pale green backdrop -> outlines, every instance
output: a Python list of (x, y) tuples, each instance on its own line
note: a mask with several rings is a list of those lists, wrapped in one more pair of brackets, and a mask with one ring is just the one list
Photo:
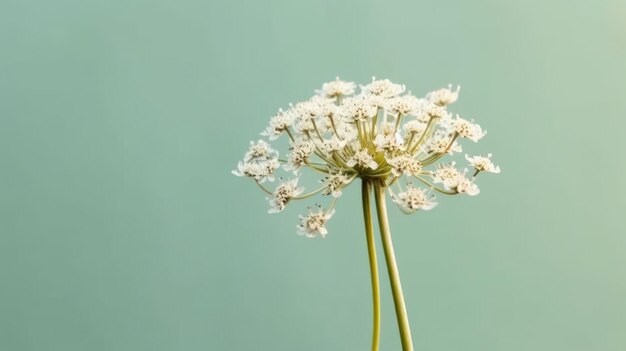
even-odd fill
[[(269, 217), (265, 198), (250, 182), (229, 175), (242, 154), (277, 108), (310, 96), (322, 82), (340, 77), (365, 83), (373, 75), (404, 83), (418, 95), (454, 82), (462, 85), (462, 97), (453, 109), (479, 121), (490, 133), (474, 151), (493, 152), (504, 173), (482, 179), (480, 197), (444, 198), (434, 211), (407, 216), (392, 210), (391, 221), (417, 350), (614, 351), (626, 350), (626, 206), (624, 129), (626, 125), (626, 2), (620, 0), (592, 1), (210, 1), (190, 0), (166, 1), (2, 0), (0, 12), (0, 351), (144, 350), (368, 350), (370, 339), (370, 287), (357, 186), (345, 192), (326, 240), (307, 240), (294, 234), (300, 206)], [(389, 291), (384, 284), (382, 351), (400, 350)]]

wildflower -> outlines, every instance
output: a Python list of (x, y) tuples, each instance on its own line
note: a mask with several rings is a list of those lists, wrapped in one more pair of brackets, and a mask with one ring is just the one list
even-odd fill
[(428, 197), (426, 191), (420, 188), (415, 187), (409, 183), (407, 187), (406, 191), (401, 192), (394, 196), (392, 196), (392, 201), (398, 205), (404, 212), (408, 213), (412, 213), (418, 210), (429, 210), (435, 207), (437, 203), (433, 201), (434, 196)]
[(335, 211), (333, 208), (328, 211), (324, 211), (321, 207), (316, 211), (312, 211), (310, 208), (308, 215), (299, 215), (300, 223), (297, 227), (299, 235), (303, 235), (309, 238), (313, 238), (320, 235), (323, 239), (327, 235), (326, 222), (331, 218)]
[(324, 195), (331, 195), (335, 198), (341, 197), (342, 193), (342, 189), (346, 186), (352, 181), (353, 177), (352, 178), (341, 172), (337, 172), (339, 173), (332, 174), (324, 178), (321, 182), (326, 186), (322, 193)]
[(357, 166), (361, 168), (369, 168), (373, 170), (378, 169), (378, 163), (374, 161), (372, 156), (368, 150), (362, 149), (356, 151), (352, 157), (346, 162), (347, 166), (352, 167)]
[(426, 99), (439, 106), (445, 106), (454, 103), (458, 99), (460, 88), (458, 85), (456, 91), (452, 91), (452, 85), (450, 84), (447, 88), (439, 89), (427, 94)]
[(278, 185), (272, 195), (272, 196), (267, 198), (270, 204), (270, 208), (267, 213), (277, 213), (283, 211), (290, 200), (295, 197), (299, 195), (303, 192), (304, 188), (302, 187), (298, 187), (298, 178), (295, 178), (284, 182)]
[(488, 154), (486, 157), (482, 156), (476, 156), (470, 157), (467, 155), (465, 155), (466, 160), (473, 166), (476, 171), (476, 174), (481, 171), (493, 173), (500, 173), (500, 167), (494, 165), (491, 161), (492, 154)]
[(286, 111), (279, 109), (279, 112), (275, 116), (270, 119), (269, 126), (260, 134), (263, 136), (268, 136), (270, 141), (275, 140), (294, 123), (295, 117), (292, 110)]
[(297, 174), (299, 170), (306, 162), (308, 157), (312, 154), (315, 149), (315, 146), (313, 142), (305, 140), (296, 140), (298, 141), (292, 142), (292, 146), (288, 155), (289, 159), (287, 164), (284, 166), (284, 170), (291, 171), (296, 174)]
[(387, 159), (387, 163), (391, 166), (391, 173), (397, 177), (404, 175), (410, 176), (417, 175), (421, 172), (422, 168), (418, 160), (413, 157), (409, 155), (404, 154)]
[(354, 82), (348, 82), (340, 80), (337, 76), (335, 81), (328, 82), (323, 84), (321, 89), (315, 91), (317, 94), (326, 98), (334, 100), (338, 98), (338, 97), (352, 95), (354, 92), (356, 86)]

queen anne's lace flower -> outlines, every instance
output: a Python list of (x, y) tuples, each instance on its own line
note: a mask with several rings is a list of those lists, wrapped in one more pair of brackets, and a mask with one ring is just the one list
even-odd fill
[(432, 200), (435, 197), (429, 197), (426, 191), (422, 189), (414, 187), (411, 183), (409, 183), (406, 190), (392, 196), (392, 201), (399, 205), (402, 210), (407, 213), (412, 213), (418, 210), (429, 210), (435, 207), (438, 204)]
[(492, 154), (488, 154), (486, 157), (482, 156), (476, 156), (470, 157), (467, 155), (465, 155), (466, 160), (473, 166), (477, 173), (481, 172), (500, 173), (500, 167), (494, 165), (491, 161)]
[(316, 91), (317, 94), (326, 98), (335, 100), (338, 97), (352, 95), (355, 91), (356, 84), (352, 82), (348, 82), (340, 80), (337, 76), (335, 81), (328, 82), (323, 84), (321, 89)]
[(361, 149), (356, 151), (352, 157), (345, 164), (350, 167), (367, 168), (374, 170), (378, 168), (378, 164), (373, 158), (369, 151), (364, 149)]
[(298, 140), (293, 143), (288, 155), (289, 159), (287, 164), (285, 164), (284, 169), (288, 171), (291, 171), (297, 174), (300, 169), (305, 163), (308, 157), (312, 154), (315, 149), (315, 146), (313, 142), (306, 140)]
[(403, 176), (401, 175), (414, 176), (418, 175), (421, 171), (422, 167), (417, 159), (410, 155), (403, 154), (391, 158), (387, 158), (387, 162), (391, 167), (391, 173), (397, 177)]
[(294, 114), (292, 110), (284, 111), (281, 108), (276, 115), (270, 119), (269, 126), (260, 134), (263, 136), (267, 136), (270, 141), (276, 140), (279, 136), (291, 126), (293, 125), (295, 118)]
[[(451, 86), (431, 92), (420, 98), (406, 91), (405, 86), (383, 79), (374, 79), (357, 91), (355, 83), (338, 79), (324, 84), (312, 98), (289, 105), (288, 109), (278, 111), (261, 134), (272, 142), (281, 136), (291, 144), (284, 160), (279, 157), (279, 153), (264, 139), (252, 143), (232, 174), (251, 178), (269, 195), (270, 213), (281, 212), (290, 201), (312, 197), (318, 194), (327, 195), (331, 203), (325, 209), (319, 208), (300, 217), (299, 233), (308, 237), (326, 236), (326, 224), (334, 212), (335, 203), (343, 190), (357, 178), (368, 184), (375, 184), (388, 190), (394, 202), (406, 213), (432, 209), (436, 204), (431, 193), (477, 195), (480, 191), (475, 181), (480, 172), (498, 173), (501, 169), (491, 163), (491, 155), (466, 157), (474, 172), (457, 169), (454, 161), (438, 165), (439, 159), (462, 152), (460, 142), (467, 139), (477, 142), (486, 134), (479, 125), (448, 112), (448, 107), (458, 99), (459, 89)], [(304, 195), (297, 178), (281, 182), (272, 190), (266, 187), (268, 182), (274, 182), (281, 165), (284, 171), (295, 173), (298, 177), (307, 168), (321, 178), (321, 188)], [(414, 187), (411, 181), (418, 181), (426, 185), (425, 189)]]
[(449, 85), (448, 88), (439, 89), (427, 94), (426, 99), (437, 105), (441, 106), (445, 106), (454, 103), (458, 98), (460, 89), (459, 85), (455, 91), (452, 91), (452, 85)]
[(271, 197), (267, 197), (270, 205), (269, 213), (276, 213), (280, 212), (284, 210), (288, 202), (293, 198), (299, 195), (303, 192), (304, 188), (298, 186), (298, 177), (293, 179), (289, 180), (282, 183), (277, 186)]
[(325, 186), (324, 190), (323, 190), (322, 194), (327, 195), (331, 195), (336, 198), (340, 197), (342, 194), (342, 189), (348, 185), (355, 177), (350, 177), (340, 172), (338, 173), (329, 175), (322, 180), (322, 182)]
[(335, 211), (334, 209), (324, 210), (320, 207), (317, 211), (313, 211), (309, 208), (309, 213), (306, 215), (299, 215), (300, 223), (297, 227), (299, 235), (303, 235), (309, 238), (315, 238), (316, 236), (320, 236), (324, 238), (328, 232), (326, 226), (327, 221), (331, 218)]

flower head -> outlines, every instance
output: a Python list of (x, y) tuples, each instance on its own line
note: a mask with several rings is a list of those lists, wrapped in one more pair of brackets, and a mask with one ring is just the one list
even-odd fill
[(471, 157), (467, 155), (465, 155), (466, 160), (473, 166), (476, 171), (476, 173), (481, 172), (500, 173), (500, 167), (494, 165), (491, 161), (492, 154), (488, 154), (487, 156), (475, 156)]
[(411, 183), (409, 183), (406, 190), (401, 192), (396, 195), (392, 195), (392, 199), (404, 212), (408, 213), (412, 213), (418, 210), (429, 210), (435, 207), (437, 203), (433, 201), (434, 196), (428, 196), (427, 191), (423, 190), (424, 189), (414, 187)]
[[(323, 84), (312, 98), (295, 103), (285, 110), (280, 109), (261, 134), (270, 140), (252, 141), (233, 174), (254, 179), (256, 184), (269, 195), (270, 213), (282, 212), (290, 201), (304, 199), (320, 194), (326, 196), (330, 203), (326, 208), (316, 207), (300, 217), (299, 233), (309, 237), (326, 236), (326, 224), (333, 214), (335, 204), (345, 188), (358, 178), (363, 182), (387, 189), (395, 203), (406, 213), (432, 209), (437, 204), (430, 193), (477, 195), (480, 191), (476, 183), (476, 176), (482, 172), (498, 173), (501, 169), (491, 163), (491, 156), (465, 156), (475, 173), (468, 175), (468, 170), (458, 170), (454, 161), (439, 163), (443, 157), (451, 157), (461, 152), (461, 143), (466, 139), (477, 142), (487, 134), (472, 120), (466, 120), (448, 111), (448, 107), (458, 99), (460, 90), (451, 86), (418, 97), (407, 91), (404, 85), (394, 83), (387, 79), (375, 79), (357, 89), (357, 84), (337, 79)], [(323, 177), (319, 189), (303, 195), (303, 188), (297, 184), (305, 169)], [(283, 160), (269, 142), (283, 137), (290, 146)], [(282, 181), (272, 190), (266, 187), (267, 182), (275, 181), (278, 171), (294, 173), (298, 178)], [(411, 181), (418, 181), (426, 185), (424, 189), (413, 186)]]
[(288, 202), (293, 198), (299, 195), (303, 192), (304, 188), (298, 186), (298, 177), (279, 184), (276, 188), (271, 197), (267, 197), (270, 205), (269, 213), (276, 213), (280, 212), (284, 210)]
[(299, 235), (303, 235), (309, 238), (314, 238), (317, 236), (324, 238), (328, 232), (326, 226), (327, 221), (331, 218), (335, 211), (335, 209), (325, 210), (320, 207), (315, 211), (310, 209), (308, 214), (299, 216), (300, 223), (297, 227)]

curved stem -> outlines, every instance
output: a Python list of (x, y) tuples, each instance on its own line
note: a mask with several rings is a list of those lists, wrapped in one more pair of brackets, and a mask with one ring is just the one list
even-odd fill
[(402, 347), (404, 351), (413, 351), (412, 341), (409, 323), (407, 314), (396, 261), (391, 236), (387, 215), (385, 199), (385, 186), (379, 182), (374, 184), (377, 214), (389, 277), (400, 334)]
[(368, 251), (372, 289), (373, 309), (373, 316), (372, 351), (378, 351), (380, 335), (380, 296), (378, 272), (376, 251), (370, 205), (370, 182), (366, 180), (362, 180), (362, 194), (363, 212)]

